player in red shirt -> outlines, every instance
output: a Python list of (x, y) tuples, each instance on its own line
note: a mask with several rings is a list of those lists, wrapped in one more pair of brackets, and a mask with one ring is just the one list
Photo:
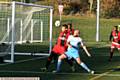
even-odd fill
[[(63, 25), (62, 27), (62, 31), (60, 33), (59, 38), (58, 36), (57, 42), (53, 48), (50, 55), (47, 59), (47, 61), (45, 67), (46, 68), (40, 68), (44, 71), (48, 70), (48, 69), (50, 65), (52, 60), (54, 59), (54, 61), (57, 61), (59, 55), (64, 54), (67, 49), (66, 45), (67, 37), (66, 38), (67, 30), (67, 25)], [(65, 59), (67, 60), (67, 61), (70, 65), (72, 69), (72, 71), (74, 71), (74, 67), (72, 61), (70, 60)]]
[(71, 23), (68, 23), (68, 27), (67, 34), (67, 39), (69, 35), (73, 35), (74, 31), (74, 30)]
[(52, 51), (53, 51), (58, 54), (62, 54), (66, 51), (65, 46), (66, 48), (66, 43), (67, 37), (66, 39), (67, 29), (67, 25), (63, 25), (62, 27), (62, 31), (61, 31), (57, 40), (57, 42), (55, 46), (54, 46)]
[(114, 26), (109, 38), (110, 41), (112, 41), (110, 53), (109, 61), (111, 61), (113, 56), (114, 50), (116, 47), (119, 51), (120, 49), (120, 32), (118, 30), (118, 26)]

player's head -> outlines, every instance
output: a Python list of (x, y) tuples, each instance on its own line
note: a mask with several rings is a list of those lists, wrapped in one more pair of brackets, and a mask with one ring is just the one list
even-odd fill
[(120, 25), (118, 25), (118, 29), (120, 26)]
[(62, 32), (65, 32), (67, 29), (67, 25), (65, 24), (63, 25), (62, 26)]
[(66, 24), (68, 25), (68, 29), (72, 29), (72, 24), (70, 23)]
[(120, 25), (116, 25), (118, 26), (118, 32), (120, 29)]
[(114, 28), (114, 30), (118, 30), (118, 26), (114, 26), (113, 30)]
[(80, 32), (77, 28), (74, 32), (73, 36), (79, 36)]

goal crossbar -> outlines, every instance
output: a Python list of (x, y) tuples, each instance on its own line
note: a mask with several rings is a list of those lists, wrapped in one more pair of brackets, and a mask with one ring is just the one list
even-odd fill
[[(48, 56), (51, 51), (52, 47), (52, 22), (53, 12), (53, 8), (52, 6), (48, 6), (33, 4), (24, 3), (20, 2), (14, 2), (16, 1), (10, 2), (3, 2), (5, 1), (1, 2), (0, 0), (1, 7), (1, 11), (2, 9), (1, 14), (1, 15), (5, 13), (6, 13), (4, 18), (4, 16), (3, 15), (3, 20), (5, 17), (6, 21), (6, 24), (7, 22), (8, 26), (2, 22), (1, 22), (5, 27), (5, 29), (7, 33), (5, 35), (3, 32), (4, 36), (1, 41), (1, 43), (8, 39), (8, 48), (10, 48), (10, 49), (6, 51), (10, 51), (7, 53), (10, 54), (11, 59), (6, 61), (9, 62), (13, 62), (15, 61), (14, 58), (16, 52), (15, 51), (15, 43), (20, 41), (26, 41), (24, 40), (26, 36), (26, 40), (27, 39), (31, 40), (31, 42), (35, 42), (39, 41), (40, 40), (41, 42), (44, 41), (45, 43), (44, 39), (49, 42), (49, 49)], [(39, 34), (40, 33), (39, 37), (38, 35), (36, 36), (31, 36), (35, 34)], [(48, 55), (46, 54), (39, 54), (42, 55)], [(3, 10), (4, 7), (7, 9)], [(33, 41), (33, 37), (34, 39), (36, 41)], [(38, 38), (42, 38), (41, 39), (37, 40), (39, 39)], [(43, 37), (44, 35), (45, 37), (45, 38)], [(2, 29), (3, 25), (1, 28)], [(39, 31), (41, 32), (36, 32)], [(22, 35), (24, 36), (19, 36)], [(46, 31), (43, 31), (45, 30), (46, 30)], [(47, 31), (47, 35), (46, 32)], [(49, 33), (49, 37), (48, 35)], [(48, 20), (45, 20), (46, 19)], [(49, 27), (46, 27), (47, 26)]]
[[(30, 3), (31, 4), (19, 2), (15, 2), (15, 4), (23, 5), (36, 7), (46, 8), (53, 9), (53, 6), (47, 6), (34, 4)], [(10, 4), (14, 2), (15, 1), (11, 2), (0, 1), (0, 3), (6, 4)]]

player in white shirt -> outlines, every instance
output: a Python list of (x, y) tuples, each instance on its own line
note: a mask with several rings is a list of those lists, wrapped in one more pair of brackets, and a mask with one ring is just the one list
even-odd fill
[(68, 47), (67, 52), (66, 51), (64, 55), (63, 53), (60, 57), (59, 55), (57, 66), (57, 70), (53, 72), (59, 72), (60, 70), (60, 66), (63, 59), (68, 58), (69, 59), (74, 58), (79, 65), (83, 67), (81, 68), (83, 68), (88, 72), (92, 74), (94, 74), (94, 71), (90, 70), (84, 62), (82, 62), (79, 56), (79, 48), (81, 44), (82, 47), (85, 51), (88, 56), (91, 57), (91, 56), (87, 49), (86, 50), (86, 46), (84, 46), (84, 45), (81, 38), (79, 36), (79, 30), (75, 30), (73, 35), (69, 36), (67, 42)]

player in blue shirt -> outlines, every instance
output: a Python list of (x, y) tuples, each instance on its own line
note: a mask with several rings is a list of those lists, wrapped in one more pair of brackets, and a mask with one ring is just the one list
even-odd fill
[(59, 55), (57, 66), (57, 70), (52, 72), (59, 72), (60, 70), (60, 66), (63, 59), (68, 58), (69, 59), (74, 58), (79, 65), (83, 67), (81, 68), (83, 68), (88, 72), (92, 74), (94, 74), (94, 71), (90, 70), (84, 62), (82, 62), (79, 56), (79, 48), (81, 44), (82, 47), (85, 51), (88, 56), (91, 57), (91, 56), (87, 49), (86, 50), (86, 46), (84, 46), (84, 45), (81, 38), (79, 36), (79, 30), (75, 30), (73, 35), (70, 35), (68, 38), (67, 43), (68, 47), (67, 52), (66, 51), (64, 55), (63, 53), (60, 57)]

